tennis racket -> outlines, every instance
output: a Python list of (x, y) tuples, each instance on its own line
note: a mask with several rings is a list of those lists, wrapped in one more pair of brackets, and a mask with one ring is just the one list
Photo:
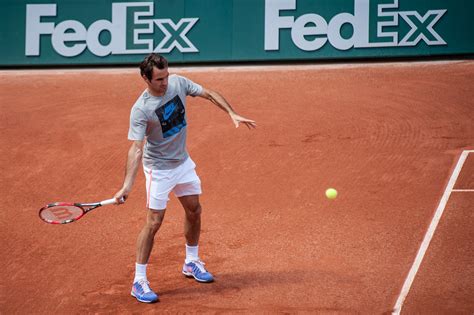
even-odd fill
[(106, 205), (116, 204), (117, 202), (115, 198), (104, 200), (103, 201), (94, 203), (79, 203), (57, 202), (49, 204), (40, 209), (39, 216), (44, 222), (52, 224), (65, 224), (74, 222), (80, 219), (87, 213), (96, 208)]

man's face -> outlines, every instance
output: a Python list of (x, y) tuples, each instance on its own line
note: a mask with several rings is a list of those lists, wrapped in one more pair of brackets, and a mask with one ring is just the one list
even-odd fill
[(169, 75), (168, 68), (160, 69), (156, 67), (153, 68), (152, 77), (150, 81), (146, 76), (142, 76), (148, 85), (149, 90), (154, 94), (158, 96), (164, 95), (167, 89), (168, 83), (168, 79)]

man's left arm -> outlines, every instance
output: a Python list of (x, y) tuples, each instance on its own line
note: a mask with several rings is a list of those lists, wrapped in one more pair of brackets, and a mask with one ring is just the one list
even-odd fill
[(237, 114), (235, 111), (222, 95), (215, 91), (204, 88), (199, 96), (206, 99), (210, 101), (217, 106), (228, 113), (232, 120), (236, 128), (239, 126), (239, 123), (243, 123), (250, 129), (256, 127), (256, 122), (252, 120), (246, 118)]

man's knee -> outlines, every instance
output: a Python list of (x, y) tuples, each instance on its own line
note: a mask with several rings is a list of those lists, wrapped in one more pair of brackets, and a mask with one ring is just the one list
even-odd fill
[(191, 219), (197, 219), (200, 217), (202, 210), (200, 203), (196, 203), (195, 205), (189, 206), (188, 207), (186, 213), (187, 217)]
[(152, 210), (150, 208), (146, 224), (151, 233), (155, 234), (159, 229), (160, 228), (163, 221), (164, 215), (164, 210), (160, 211)]

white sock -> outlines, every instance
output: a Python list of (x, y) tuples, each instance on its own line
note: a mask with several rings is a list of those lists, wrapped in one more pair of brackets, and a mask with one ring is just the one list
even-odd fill
[(136, 263), (135, 276), (133, 283), (134, 281), (134, 283), (141, 279), (147, 280), (146, 272), (147, 266), (147, 264), (140, 264)]
[(189, 263), (192, 261), (199, 260), (199, 258), (198, 251), (199, 247), (198, 245), (194, 246), (188, 246), (186, 243), (186, 256), (185, 263)]

